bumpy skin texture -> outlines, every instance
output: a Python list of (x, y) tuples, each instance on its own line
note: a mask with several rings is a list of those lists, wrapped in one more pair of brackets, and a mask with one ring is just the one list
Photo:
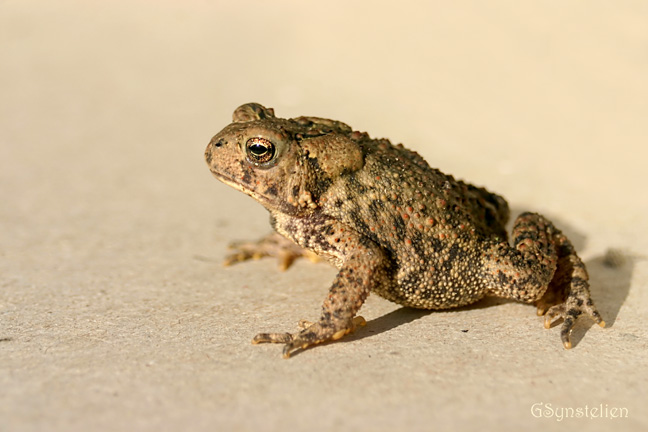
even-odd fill
[(427, 309), (445, 309), (470, 304), (489, 294), (538, 305), (538, 314), (546, 314), (545, 327), (549, 327), (555, 318), (564, 318), (560, 336), (566, 349), (571, 347), (569, 335), (577, 317), (585, 312), (603, 327), (603, 322), (590, 297), (587, 272), (569, 240), (544, 217), (533, 213), (524, 213), (516, 219), (513, 230), (513, 248), (509, 245), (505, 228), (509, 215), (508, 205), (503, 198), (484, 189), (463, 182), (432, 168), (418, 154), (384, 139), (371, 139), (367, 133), (354, 131), (344, 123), (315, 117), (276, 118), (273, 110), (251, 102), (234, 111), (233, 122), (211, 139), (205, 153), (210, 170), (221, 181), (255, 198), (270, 212), (271, 223), (276, 232), (256, 243), (239, 243), (227, 263), (271, 255), (278, 256), (286, 268), (295, 258), (314, 254), (333, 263), (339, 270), (325, 301), (320, 319), (316, 323), (303, 322), (299, 333), (261, 333), (252, 341), (284, 343), (284, 357), (294, 350), (341, 337), (363, 320), (354, 318), (370, 291), (404, 306)]

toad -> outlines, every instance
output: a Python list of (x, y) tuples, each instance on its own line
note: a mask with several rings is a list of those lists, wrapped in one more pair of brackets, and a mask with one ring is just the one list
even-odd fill
[(455, 178), (431, 167), (420, 155), (386, 139), (376, 139), (341, 122), (317, 117), (278, 118), (272, 109), (250, 102), (236, 109), (231, 123), (212, 138), (205, 152), (207, 164), (217, 179), (254, 198), (268, 210), (274, 233), (257, 241), (237, 244), (235, 253), (227, 258), (227, 264), (265, 256), (277, 256), (285, 269), (297, 257), (319, 257), (333, 264), (339, 270), (324, 301), (320, 318), (316, 322), (301, 321), (301, 330), (294, 333), (261, 333), (254, 337), (253, 343), (282, 343), (284, 358), (296, 350), (344, 336), (365, 321), (356, 315), (370, 292), (405, 306), (424, 309), (449, 309), (471, 304), (487, 296), (495, 296), (536, 305), (547, 329), (558, 319), (563, 319), (560, 335), (565, 348), (571, 348), (570, 334), (577, 318), (584, 313), (601, 326), (605, 325), (590, 296), (587, 271), (569, 239), (543, 215), (523, 212), (514, 222), (510, 245), (505, 227), (509, 216), (508, 204), (501, 196)]

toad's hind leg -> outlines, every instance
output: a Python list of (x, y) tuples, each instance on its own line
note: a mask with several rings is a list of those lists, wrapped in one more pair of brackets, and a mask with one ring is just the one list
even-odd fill
[(491, 294), (529, 303), (537, 303), (539, 315), (545, 314), (545, 327), (549, 328), (554, 318), (563, 318), (561, 337), (565, 349), (571, 348), (570, 334), (578, 317), (585, 312), (600, 326), (606, 326), (591, 298), (587, 272), (570, 241), (543, 216), (532, 213), (524, 213), (516, 219), (513, 230), (514, 248), (502, 243), (494, 247), (486, 258), (485, 268)]

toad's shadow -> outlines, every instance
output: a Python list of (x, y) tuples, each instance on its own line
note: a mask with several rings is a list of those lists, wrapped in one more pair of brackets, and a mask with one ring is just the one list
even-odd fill
[[(588, 260), (586, 264), (590, 278), (592, 297), (606, 323), (606, 327), (613, 327), (620, 310), (628, 295), (635, 261), (637, 257), (611, 249), (601, 256)], [(376, 335), (393, 329), (439, 311), (414, 309), (406, 307), (402, 307), (387, 314), (369, 321), (365, 327), (359, 329), (354, 333), (342, 339), (341, 342), (352, 342)], [(486, 297), (475, 304), (455, 309), (444, 310), (443, 312), (458, 312), (492, 307), (514, 301), (495, 297)], [(577, 322), (571, 335), (572, 345), (577, 346), (594, 322), (583, 315)], [(530, 307), (531, 312), (535, 312), (535, 308)], [(557, 325), (562, 321), (557, 321), (553, 326)], [(542, 328), (541, 322), (538, 328)]]

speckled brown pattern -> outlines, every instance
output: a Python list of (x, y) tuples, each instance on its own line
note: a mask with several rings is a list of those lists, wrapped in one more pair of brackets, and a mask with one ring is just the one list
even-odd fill
[(285, 343), (284, 354), (287, 358), (292, 351), (342, 336), (353, 329), (355, 316), (371, 291), (405, 306), (428, 309), (445, 309), (471, 304), (487, 294), (537, 304), (539, 313), (546, 314), (545, 327), (556, 318), (564, 318), (560, 336), (566, 349), (571, 347), (569, 335), (577, 317), (585, 312), (603, 327), (603, 322), (590, 297), (587, 272), (568, 239), (540, 214), (524, 213), (514, 222), (513, 247), (509, 245), (505, 228), (509, 215), (508, 205), (502, 197), (458, 180), (431, 167), (418, 154), (384, 139), (374, 139), (340, 122), (314, 117), (287, 119), (276, 118), (273, 110), (253, 103), (236, 108), (232, 123), (216, 135), (208, 145), (205, 156), (212, 173), (223, 182), (253, 197), (268, 209), (274, 230), (293, 244), (272, 235), (258, 242), (239, 245), (239, 252), (229, 257), (227, 263), (273, 254), (281, 258), (285, 268), (306, 250), (333, 263), (339, 270), (324, 304), (320, 320), (305, 327), (298, 333), (265, 333), (257, 335), (252, 341)]

